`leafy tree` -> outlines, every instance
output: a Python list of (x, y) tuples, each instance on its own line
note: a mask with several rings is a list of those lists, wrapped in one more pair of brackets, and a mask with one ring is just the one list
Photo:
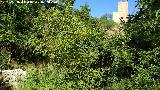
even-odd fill
[[(35, 37), (37, 32), (32, 30), (33, 25), (32, 20), (34, 18), (38, 16), (38, 13), (41, 6), (37, 3), (31, 4), (20, 4), (16, 2), (10, 3), (6, 2), (2, 2), (0, 5), (1, 8), (0, 9), (1, 13), (0, 11), (0, 44), (1, 44), (0, 48), (7, 51), (4, 52), (10, 52), (11, 60), (14, 60), (20, 62), (20, 63), (25, 61), (28, 60), (32, 61), (32, 60), (36, 59), (40, 59), (41, 55), (42, 54), (36, 54), (35, 48), (38, 46), (34, 45), (33, 44), (34, 40), (32, 37), (35, 35)], [(30, 39), (32, 38), (32, 40)], [(38, 57), (36, 56), (40, 56)], [(31, 54), (33, 55), (30, 55)], [(33, 58), (34, 56), (34, 59)], [(35, 58), (36, 57), (38, 58)]]
[(132, 79), (129, 80), (131, 86), (129, 89), (141, 89), (149, 90), (153, 88), (155, 84), (153, 84), (159, 82), (159, 75), (155, 75), (160, 73), (158, 69), (159, 69), (160, 66), (158, 65), (159, 61), (158, 57), (159, 51), (159, 44), (160, 46), (159, 39), (159, 12), (160, 8), (158, 4), (160, 4), (160, 2), (157, 0), (147, 0), (149, 1), (143, 0), (138, 0), (138, 5), (136, 6), (140, 9), (135, 15), (131, 15), (129, 18), (129, 21), (122, 26), (126, 36), (126, 40), (125, 44), (131, 49), (134, 56), (134, 60), (133, 64), (134, 64), (133, 68), (135, 69), (135, 74), (133, 74)]
[(133, 47), (143, 49), (152, 49), (159, 46), (160, 45), (159, 42), (159, 23), (158, 25), (159, 21), (159, 9), (160, 9), (158, 5), (159, 3), (159, 1), (157, 0), (143, 1), (141, 0), (138, 5), (141, 9), (137, 14), (130, 17), (128, 24), (124, 25), (125, 26), (126, 26), (125, 30), (127, 35), (131, 38), (130, 42), (131, 42)]
[(107, 31), (111, 30), (116, 26), (116, 22), (115, 24), (111, 19), (112, 16), (110, 14), (106, 14), (104, 15), (99, 18), (99, 22), (101, 26), (101, 28)]
[(107, 20), (112, 20), (112, 14), (105, 14), (100, 17), (101, 18)]

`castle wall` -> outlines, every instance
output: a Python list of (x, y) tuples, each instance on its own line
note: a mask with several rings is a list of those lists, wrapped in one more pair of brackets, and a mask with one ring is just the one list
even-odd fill
[[(120, 23), (120, 19), (122, 19), (126, 22), (128, 19), (127, 20), (128, 14), (128, 1), (122, 1), (118, 2), (118, 12), (113, 12), (113, 21), (119, 23)], [(118, 14), (118, 15), (117, 16), (117, 14)]]

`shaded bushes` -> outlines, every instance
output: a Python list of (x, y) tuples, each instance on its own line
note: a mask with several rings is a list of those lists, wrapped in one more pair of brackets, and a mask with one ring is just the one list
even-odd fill
[[(55, 89), (59, 90), (68, 89), (82, 89), (86, 90), (91, 89), (111, 89), (133, 90), (137, 89), (142, 90), (149, 90), (153, 88), (158, 88), (159, 76), (160, 71), (159, 56), (159, 38), (158, 34), (159, 26), (159, 20), (158, 7), (154, 10), (150, 4), (153, 2), (149, 2), (148, 6), (142, 8), (137, 14), (130, 17), (128, 23), (123, 23), (122, 30), (126, 33), (124, 34), (119, 33), (112, 36), (105, 35), (106, 31), (105, 27), (107, 27), (107, 30), (113, 26), (111, 25), (107, 26), (102, 23), (106, 20), (91, 17), (89, 14), (90, 9), (87, 5), (83, 6), (80, 10), (75, 10), (66, 4), (62, 10), (55, 8), (51, 8), (47, 10), (42, 8), (38, 11), (38, 15), (27, 21), (23, 21), (25, 15), (22, 15), (19, 19), (14, 21), (13, 13), (10, 15), (2, 16), (4, 17), (0, 19), (6, 22), (0, 25), (4, 27), (1, 30), (1, 42), (7, 42), (9, 46), (9, 49), (12, 54), (11, 59), (15, 59), (21, 61), (19, 62), (26, 61), (38, 63), (42, 60), (49, 64), (49, 66), (42, 66), (46, 68), (35, 69), (31, 70), (29, 75), (26, 81), (21, 85), (20, 89)], [(23, 8), (19, 10), (25, 11), (27, 9)], [(31, 20), (31, 24), (27, 22)], [(14, 25), (15, 21), (18, 25)], [(24, 28), (22, 24), (26, 24)], [(148, 20), (145, 20), (147, 16)], [(29, 28), (25, 27), (29, 25)], [(9, 26), (4, 26), (7, 24)], [(7, 48), (7, 45), (4, 46)]]
[(1, 9), (0, 10), (0, 44), (1, 42), (0, 48), (4, 50), (6, 51), (4, 52), (9, 52), (10, 57), (11, 61), (13, 60), (18, 62), (19, 63), (23, 63), (27, 61), (32, 61), (32, 59), (35, 63), (35, 60), (40, 60), (44, 59), (42, 53), (40, 53), (36, 54), (35, 48), (38, 47), (33, 43), (37, 41), (32, 37), (38, 32), (32, 30), (33, 25), (32, 20), (33, 18), (38, 17), (38, 12), (41, 7), (39, 4), (21, 4), (15, 3), (17, 2), (11, 3), (4, 2), (0, 4)]

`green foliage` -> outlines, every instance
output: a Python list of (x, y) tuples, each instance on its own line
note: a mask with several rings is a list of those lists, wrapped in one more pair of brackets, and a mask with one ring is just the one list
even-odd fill
[[(102, 43), (104, 32), (99, 30), (98, 29), (98, 22), (94, 19), (87, 15), (85, 14), (89, 14), (88, 11), (84, 11), (89, 9), (86, 9), (79, 12), (83, 13), (79, 16), (78, 17), (76, 12), (76, 14), (71, 10), (65, 9), (62, 11), (56, 10), (56, 8), (53, 8), (43, 13), (43, 11), (39, 17), (35, 19), (34, 26), (35, 24), (34, 29), (38, 28), (41, 32), (44, 38), (42, 40), (45, 44), (48, 49), (49, 55), (51, 59), (52, 62), (60, 64), (62, 67), (66, 67), (68, 74), (66, 75), (66, 79), (70, 81), (80, 81), (85, 82), (84, 86), (88, 86), (88, 88), (95, 88), (94, 85), (95, 83), (100, 84), (94, 80), (99, 79), (100, 79), (100, 76), (97, 76), (102, 73), (98, 71), (101, 69), (92, 69), (91, 66), (96, 60), (98, 58), (99, 52), (99, 48), (103, 48)], [(85, 17), (89, 19), (84, 20), (80, 19), (82, 18), (81, 16)], [(94, 76), (96, 78), (92, 80), (91, 80)], [(92, 75), (89, 78), (88, 75)], [(87, 13), (84, 13), (82, 12), (86, 12)]]
[(29, 5), (7, 4), (1, 5), (2, 9), (0, 15), (1, 15), (0, 20), (3, 21), (0, 25), (0, 41), (2, 49), (0, 53), (0, 59), (2, 62), (2, 69), (7, 64), (9, 55), (6, 53), (10, 51), (11, 58), (21, 62), (26, 61), (41, 63), (40, 60), (42, 60), (50, 65), (36, 68), (32, 68), (27, 72), (29, 72), (27, 80), (23, 82), (20, 86), (20, 90), (30, 90), (35, 89), (42, 90), (46, 89), (47, 90), (51, 89), (56, 90), (90, 90), (94, 89), (99, 90), (103, 89), (116, 90), (150, 90), (155, 88), (159, 88), (160, 69), (160, 65), (159, 60), (160, 51), (159, 44), (160, 46), (159, 29), (159, 14), (160, 8), (156, 3), (160, 2), (157, 0), (151, 0), (147, 1), (143, 0), (137, 1), (140, 9), (136, 14), (129, 17), (129, 21), (123, 24), (121, 28), (124, 32), (124, 34), (119, 33), (113, 36), (107, 37), (106, 32), (107, 31), (113, 28), (116, 24), (111, 21), (106, 20), (106, 16), (99, 18), (94, 18), (90, 16), (89, 12), (90, 10), (88, 5), (82, 6), (81, 10), (76, 10), (71, 7), (75, 1), (75, 0), (70, 1), (66, 0), (63, 10), (59, 10), (58, 8), (54, 7), (46, 10), (45, 8), (32, 8), (35, 6)]
[(34, 61), (43, 58), (43, 56), (40, 52), (37, 54), (38, 51), (34, 50), (39, 47), (35, 44), (36, 40), (38, 42), (37, 38), (35, 41), (35, 38), (37, 31), (33, 31), (32, 28), (33, 26), (32, 19), (38, 16), (38, 13), (41, 6), (37, 3), (38, 4), (19, 4), (15, 2), (11, 3), (4, 2), (0, 4), (0, 23), (0, 44), (1, 44), (0, 48), (4, 49), (2, 50), (7, 50), (4, 52), (9, 52), (11, 57), (11, 60), (14, 60), (20, 63), (27, 61)]
[(59, 66), (58, 67), (55, 63), (54, 65), (46, 65), (44, 69), (44, 67), (38, 67), (38, 70), (37, 67), (30, 66), (28, 70), (28, 72), (26, 80), (22, 82), (21, 83), (18, 88), (18, 90), (23, 90), (21, 89), (26, 90), (79, 90), (83, 89), (84, 90), (88, 90), (88, 87), (84, 85), (83, 86), (83, 81), (66, 81), (65, 78), (65, 74), (67, 73), (65, 69), (63, 68), (58, 68)]
[(49, 66), (44, 67), (46, 68), (42, 67), (38, 67), (39, 69), (34, 68), (36, 67), (31, 66), (29, 67), (27, 77), (25, 81), (20, 84), (22, 85), (19, 85), (19, 87), (20, 89), (18, 90), (65, 90), (70, 87), (66, 85), (66, 82), (64, 82), (64, 78), (65, 72), (58, 68), (52, 67), (54, 66), (49, 65)]
[(8, 53), (3, 50), (1, 50), (0, 53), (0, 69), (8, 69), (10, 64), (10, 58), (9, 54), (6, 54)]
[(112, 16), (109, 14), (104, 14), (106, 15), (102, 15), (99, 19), (98, 17), (99, 24), (102, 30), (109, 31), (110, 31), (115, 28), (118, 27), (118, 23), (117, 25), (113, 20), (112, 22)]
[(126, 36), (126, 40), (125, 44), (132, 50), (133, 55), (132, 59), (133, 63), (132, 68), (133, 68), (135, 73), (131, 76), (133, 77), (126, 82), (130, 82), (130, 85), (129, 83), (125, 84), (130, 86), (129, 90), (130, 89), (147, 90), (149, 90), (153, 89), (153, 88), (158, 85), (154, 82), (159, 82), (159, 72), (160, 74), (159, 67), (160, 69), (159, 62), (159, 39), (159, 16), (159, 9), (160, 11), (159, 5), (158, 7), (159, 1), (157, 0), (147, 0), (149, 1), (143, 0), (139, 0), (138, 3), (138, 7), (141, 9), (136, 14), (129, 17), (129, 21), (122, 26), (122, 28), (124, 31)]
[(131, 39), (129, 43), (130, 43), (132, 47), (142, 49), (152, 49), (158, 47), (159, 47), (160, 43), (159, 42), (159, 24), (160, 14), (159, 16), (160, 7), (158, 6), (157, 6), (160, 2), (157, 0), (152, 0), (146, 1), (140, 0), (142, 1), (138, 3), (142, 3), (142, 2), (146, 5), (142, 5), (145, 7), (141, 7), (140, 11), (136, 14), (130, 17), (129, 21), (128, 23), (124, 25), (124, 30), (128, 36), (128, 38), (130, 38)]

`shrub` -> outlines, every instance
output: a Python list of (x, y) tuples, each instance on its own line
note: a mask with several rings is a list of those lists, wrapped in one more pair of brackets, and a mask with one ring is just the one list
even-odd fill
[(65, 69), (61, 68), (57, 68), (57, 66), (56, 65), (52, 66), (54, 65), (48, 65), (44, 67), (39, 67), (39, 69), (36, 68), (32, 66), (28, 71), (28, 75), (26, 79), (26, 80), (19, 85), (18, 90), (34, 90), (32, 89), (37, 90), (37, 89), (40, 90), (73, 90), (78, 89), (82, 88), (80, 89), (85, 89), (85, 86), (80, 86), (80, 82), (76, 81), (71, 81), (67, 82), (65, 79), (65, 75), (66, 73)]
[(0, 50), (0, 67), (1, 71), (3, 69), (8, 69), (10, 66), (10, 55), (8, 54), (6, 54), (8, 53), (3, 50)]
[[(40, 59), (41, 55), (42, 54), (35, 54), (36, 50), (35, 52), (36, 45), (31, 45), (35, 40), (32, 43), (33, 37), (33, 35), (37, 32), (33, 31), (32, 30), (32, 25), (33, 27), (32, 19), (38, 16), (38, 13), (40, 6), (39, 4), (19, 4), (15, 2), (11, 3), (3, 2), (0, 5), (1, 9), (0, 7), (0, 15), (0, 45), (1, 43), (0, 48), (2, 49), (7, 51), (5, 52), (9, 52), (11, 57), (10, 56), (11, 60), (14, 60), (20, 63), (22, 63), (28, 60), (32, 61), (37, 56), (39, 56), (40, 57), (36, 59)], [(32, 55), (32, 56), (30, 55), (31, 53)], [(15, 0), (10, 0), (13, 1)]]

